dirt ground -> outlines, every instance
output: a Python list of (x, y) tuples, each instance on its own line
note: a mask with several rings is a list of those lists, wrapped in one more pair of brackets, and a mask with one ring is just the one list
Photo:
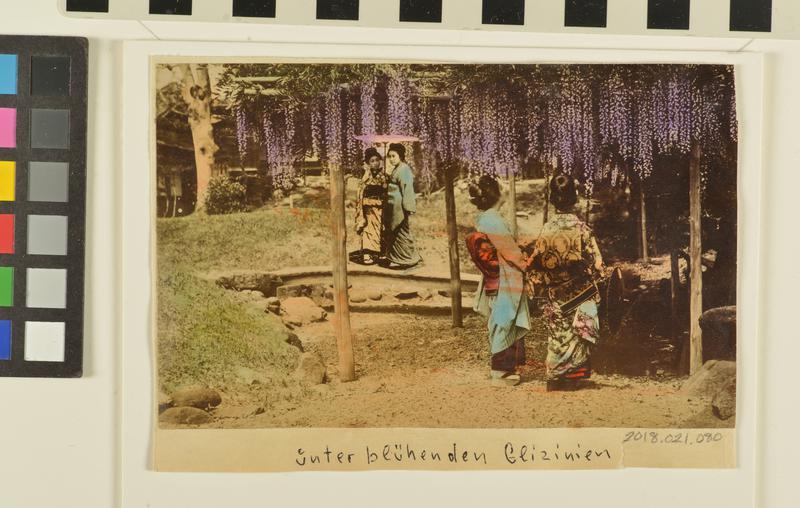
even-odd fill
[[(223, 393), (223, 406), (228, 406), (208, 428), (318, 427), (530, 428), (545, 427), (636, 427), (669, 428), (689, 426), (716, 427), (733, 425), (713, 418), (708, 411), (710, 400), (705, 397), (689, 397), (678, 392), (684, 379), (668, 374), (635, 377), (603, 373), (603, 367), (581, 390), (573, 392), (545, 392), (544, 367), (545, 338), (532, 333), (526, 342), (529, 361), (523, 369), (523, 383), (515, 387), (495, 387), (489, 382), (488, 351), (485, 325), (481, 316), (467, 315), (464, 329), (451, 329), (449, 317), (416, 316), (397, 314), (355, 314), (351, 316), (356, 339), (357, 381), (341, 384), (337, 375), (335, 340), (330, 322), (315, 323), (297, 330), (307, 351), (317, 351), (326, 359), (329, 383), (312, 387), (285, 387), (281, 397), (263, 393), (266, 387), (253, 386), (248, 393), (239, 392), (232, 398)], [(259, 405), (258, 414), (249, 409)]]

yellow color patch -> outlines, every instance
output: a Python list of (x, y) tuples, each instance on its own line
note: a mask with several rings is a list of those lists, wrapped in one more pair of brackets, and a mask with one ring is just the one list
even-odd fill
[(15, 201), (15, 188), (16, 184), (15, 177), (15, 162), (11, 161), (0, 161), (0, 201)]

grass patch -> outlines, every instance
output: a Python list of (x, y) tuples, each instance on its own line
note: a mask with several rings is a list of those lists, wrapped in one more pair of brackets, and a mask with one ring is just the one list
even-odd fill
[(220, 388), (233, 381), (230, 374), (238, 367), (246, 367), (268, 375), (274, 373), (283, 376), (295, 365), (298, 351), (285, 343), (287, 332), (278, 318), (258, 311), (254, 306), (235, 302), (229, 294), (212, 282), (200, 279), (182, 268), (159, 273), (158, 302), (158, 359), (160, 388), (169, 394), (181, 385), (202, 384)]

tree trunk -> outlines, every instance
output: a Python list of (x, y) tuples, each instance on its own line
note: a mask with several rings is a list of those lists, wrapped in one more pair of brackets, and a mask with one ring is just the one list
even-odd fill
[(460, 276), (460, 264), (458, 248), (458, 234), (456, 216), (454, 185), (454, 176), (455, 172), (451, 161), (444, 162), (446, 183), (445, 184), (445, 197), (450, 269), (451, 281), (451, 310), (453, 327), (463, 327), (462, 299), (462, 292)]
[(549, 192), (551, 173), (545, 165), (544, 196), (543, 223), (544, 224), (548, 223), (549, 217), (549, 201), (550, 197)]
[(640, 242), (641, 240), (640, 251), (642, 262), (649, 263), (649, 258), (647, 228), (646, 224), (647, 218), (644, 184), (643, 180), (639, 179), (639, 196), (640, 200), (639, 205), (640, 233)]
[(697, 372), (703, 364), (702, 331), (700, 327), (699, 319), (702, 313), (702, 269), (701, 220), (701, 181), (700, 168), (701, 150), (699, 145), (696, 141), (692, 147), (689, 173), (690, 223), (690, 246), (689, 250), (690, 264), (690, 374)]
[(330, 167), (331, 208), (332, 234), (333, 273), (334, 315), (332, 320), (337, 343), (340, 380), (344, 382), (355, 380), (355, 373), (354, 356), (349, 311), (347, 266), (348, 258), (346, 246), (345, 185), (341, 167)]
[(516, 175), (513, 173), (509, 173), (509, 199), (511, 234), (517, 240), (518, 234), (517, 209)]
[(205, 199), (210, 179), (213, 173), (215, 162), (215, 155), (219, 148), (214, 139), (211, 109), (211, 95), (209, 74), (207, 64), (182, 64), (177, 66), (183, 74), (181, 94), (188, 107), (188, 122), (191, 129), (194, 147), (197, 182), (197, 199), (196, 210), (201, 210), (205, 208)]

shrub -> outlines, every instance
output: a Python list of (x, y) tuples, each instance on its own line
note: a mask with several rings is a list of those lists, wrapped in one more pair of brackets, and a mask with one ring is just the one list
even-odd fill
[(226, 214), (241, 212), (246, 210), (246, 189), (244, 185), (231, 179), (224, 175), (211, 178), (208, 188), (205, 203), (206, 211), (209, 215)]

